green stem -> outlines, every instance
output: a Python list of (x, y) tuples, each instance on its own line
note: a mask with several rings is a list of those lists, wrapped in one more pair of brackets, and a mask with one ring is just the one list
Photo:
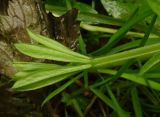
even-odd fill
[(94, 59), (93, 58), (92, 65), (95, 67), (103, 67), (109, 65), (107, 64), (111, 64), (115, 63), (114, 64), (119, 62), (123, 62), (129, 59), (141, 57), (145, 57), (151, 54), (152, 54), (156, 53), (160, 51), (160, 44), (154, 44), (152, 45), (143, 47), (135, 49), (134, 49), (127, 51), (122, 52), (112, 55), (110, 55), (102, 57), (98, 57)]
[[(117, 29), (109, 28), (105, 27), (95, 26), (83, 23), (80, 24), (81, 28), (82, 28), (89, 31), (98, 32), (104, 32), (113, 34), (117, 32), (119, 30)], [(144, 37), (144, 33), (129, 31), (129, 33), (128, 31), (126, 35), (134, 37), (139, 37), (140, 38)], [(159, 36), (154, 34), (150, 34), (149, 38), (159, 38)]]

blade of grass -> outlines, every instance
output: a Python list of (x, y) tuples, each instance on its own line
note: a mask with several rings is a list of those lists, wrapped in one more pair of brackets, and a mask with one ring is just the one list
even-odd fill
[(142, 114), (142, 110), (140, 102), (138, 95), (138, 93), (136, 87), (133, 87), (131, 93), (133, 106), (135, 114), (135, 117), (143, 117)]
[(74, 78), (73, 78), (58, 88), (49, 94), (42, 103), (42, 106), (45, 104), (51, 99), (58, 94), (64, 90), (78, 79), (83, 76), (82, 75), (81, 73), (80, 75), (79, 75)]
[[(153, 91), (147, 88), (148, 87), (144, 87), (140, 89), (142, 90), (141, 91), (150, 102), (151, 104), (156, 105), (160, 102), (159, 96), (158, 95), (158, 99), (157, 96), (154, 95)], [(159, 94), (159, 90), (158, 93)]]
[[(151, 78), (149, 79), (153, 78), (154, 79), (155, 78), (156, 79), (160, 78), (160, 73), (158, 72), (153, 73), (155, 72), (153, 72), (149, 72), (151, 73), (145, 73), (143, 76), (146, 78)], [(141, 75), (141, 74), (140, 73), (140, 75)]]
[(66, 0), (66, 4), (67, 10), (73, 9), (72, 8), (71, 1), (70, 0)]
[(94, 95), (92, 99), (91, 99), (89, 104), (87, 106), (84, 112), (84, 115), (86, 115), (89, 111), (95, 102), (97, 98), (98, 97)]
[(112, 101), (116, 109), (115, 111), (118, 113), (119, 117), (130, 117), (128, 113), (122, 109), (116, 98), (111, 90), (109, 86), (107, 86), (108, 93), (111, 98)]
[(142, 75), (146, 73), (148, 71), (155, 65), (160, 62), (160, 53), (158, 53), (152, 57), (141, 67), (140, 72), (139, 74)]
[(84, 115), (79, 105), (79, 104), (76, 99), (72, 99), (72, 105), (73, 107), (79, 115), (80, 117), (84, 117)]
[(114, 104), (111, 99), (110, 99), (105, 95), (103, 94), (105, 93), (103, 93), (99, 90), (92, 87), (90, 87), (90, 90), (98, 97), (108, 106), (112, 108), (114, 110), (116, 110), (115, 106), (114, 105)]
[(84, 86), (87, 90), (88, 88), (89, 81), (88, 76), (88, 70), (84, 70), (83, 72), (84, 76), (83, 74), (84, 78)]
[[(148, 82), (149, 83), (149, 87), (150, 87), (159, 91), (160, 91), (160, 83), (154, 81), (145, 79), (142, 77), (134, 74), (124, 73), (120, 76), (120, 77), (131, 81), (142, 85), (148, 86)], [(106, 74), (115, 75), (117, 72), (118, 71), (107, 69), (99, 69), (98, 72)], [(145, 81), (147, 80), (147, 82)], [(105, 83), (105, 80), (104, 81)]]
[(82, 54), (86, 55), (87, 53), (86, 49), (86, 45), (83, 39), (81, 33), (79, 37), (80, 38), (78, 38), (80, 50)]
[[(140, 47), (144, 46), (148, 39), (149, 35), (150, 34), (153, 27), (156, 21), (157, 17), (157, 15), (154, 15), (150, 24), (147, 31), (145, 33), (144, 37), (141, 41), (139, 45), (139, 47)], [(129, 67), (128, 63), (129, 64), (133, 62), (129, 61), (131, 62), (127, 61), (129, 62), (125, 62), (127, 63), (123, 65), (119, 71), (116, 76), (113, 77), (117, 78), (119, 78), (117, 77), (121, 75), (122, 71), (123, 71)], [(127, 54), (127, 53), (126, 52), (126, 54)], [(133, 61), (133, 60), (132, 59), (132, 61)], [(118, 74), (119, 74), (119, 75), (118, 75)]]
[[(112, 49), (108, 54), (112, 54), (122, 51), (127, 50), (138, 47), (140, 43), (141, 39), (137, 39), (139, 40), (135, 40), (131, 42), (125, 43), (127, 44), (122, 44)], [(160, 43), (160, 39), (158, 38), (148, 38), (148, 39), (145, 45), (149, 45), (153, 44)]]
[(123, 62), (129, 59), (137, 58), (141, 57), (142, 58), (146, 58), (148, 56), (158, 53), (160, 50), (160, 44), (153, 44), (148, 46), (137, 48), (138, 49), (134, 49), (122, 52), (115, 54), (102, 57), (98, 57), (92, 60), (92, 63), (94, 67), (102, 67), (107, 66), (111, 64), (115, 64), (119, 62)]
[(137, 23), (144, 19), (145, 18), (151, 15), (152, 15), (153, 12), (149, 9), (149, 10), (147, 9), (140, 13), (137, 11), (134, 12), (134, 13), (125, 24), (126, 25), (122, 26), (123, 27), (119, 29), (110, 39), (108, 43), (101, 48), (96, 51), (91, 54), (93, 55), (100, 55), (104, 53), (106, 53), (116, 44), (123, 38), (128, 31), (133, 26)]
[[(116, 74), (111, 77), (111, 81), (114, 81), (119, 78), (122, 74), (123, 72), (124, 74), (125, 70), (129, 68), (129, 66), (133, 64), (134, 60), (135, 59), (132, 59), (128, 60), (128, 61), (123, 64), (125, 65), (122, 65), (122, 66), (118, 71)], [(147, 41), (148, 38), (150, 33), (151, 33), (151, 31), (156, 21), (157, 17), (157, 15), (154, 15), (150, 24), (147, 31), (146, 32), (144, 37), (141, 41), (139, 45), (139, 47), (140, 47), (144, 46)], [(108, 81), (109, 80), (106, 80), (106, 84)], [(105, 83), (104, 80), (103, 83)], [(99, 84), (102, 85), (102, 83)]]
[[(81, 53), (85, 55), (87, 54), (86, 47), (86, 45), (81, 35), (79, 37), (79, 42)], [(88, 70), (84, 70), (83, 75), (84, 73), (83, 77), (84, 75), (84, 87), (87, 88), (88, 88)]]
[(157, 17), (158, 16), (154, 14), (153, 16), (150, 24), (147, 31), (145, 33), (144, 37), (141, 42), (139, 46), (140, 47), (144, 46), (147, 41), (148, 37), (149, 39), (149, 35), (150, 35), (156, 21)]

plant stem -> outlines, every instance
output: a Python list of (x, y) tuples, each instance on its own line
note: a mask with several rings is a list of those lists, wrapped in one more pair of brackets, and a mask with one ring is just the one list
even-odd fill
[[(109, 28), (105, 27), (95, 26), (83, 23), (80, 24), (81, 28), (82, 28), (89, 31), (98, 32), (104, 32), (113, 34), (117, 32), (119, 30), (117, 29)], [(129, 31), (129, 33), (128, 31), (126, 35), (134, 37), (139, 37), (140, 38), (144, 37), (144, 33), (138, 32)], [(159, 38), (159, 36), (155, 34), (150, 34), (149, 38)]]
[(151, 54), (152, 54), (156, 53), (160, 51), (160, 44), (154, 44), (152, 45), (143, 47), (135, 49), (134, 49), (127, 51), (121, 52), (117, 54), (100, 57), (96, 57), (98, 58), (93, 59), (92, 65), (94, 65), (94, 67), (103, 67), (109, 65), (107, 64), (111, 64), (115, 63), (114, 64), (119, 62), (123, 62), (129, 59), (141, 57), (145, 57)]

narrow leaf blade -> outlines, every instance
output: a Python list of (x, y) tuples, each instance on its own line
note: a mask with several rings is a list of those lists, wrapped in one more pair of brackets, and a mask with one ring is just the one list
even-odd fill
[(89, 68), (92, 66), (90, 65), (80, 65), (78, 66), (69, 66), (57, 69), (43, 71), (39, 72), (41, 71), (36, 71), (32, 74), (25, 76), (27, 77), (22, 78), (19, 80), (17, 80), (13, 87), (15, 89), (21, 89), (23, 87), (28, 87), (26, 86), (34, 84), (45, 81), (50, 80), (50, 78), (55, 77), (63, 76), (63, 75), (71, 73), (76, 73), (80, 71), (80, 70), (84, 70)]
[(40, 43), (40, 44), (45, 45), (45, 46), (50, 48), (54, 50), (58, 50), (57, 51), (65, 53), (71, 55), (82, 58), (87, 59), (89, 59), (89, 57), (82, 55), (78, 53), (74, 52), (68, 48), (56, 41), (48, 38), (47, 37), (36, 34), (28, 30), (27, 29), (28, 33), (32, 39)]
[(148, 71), (155, 65), (160, 62), (160, 53), (157, 54), (152, 57), (141, 67), (140, 71), (140, 75), (142, 75)]
[(18, 84), (20, 80), (15, 83), (12, 88), (13, 90), (20, 91), (28, 91), (37, 89), (45, 87), (56, 83), (66, 79), (72, 75), (74, 74), (72, 73), (68, 73), (70, 74), (61, 75), (56, 77), (52, 77), (47, 79), (41, 80), (34, 83), (33, 83), (19, 87)]
[(138, 95), (138, 93), (136, 87), (134, 87), (131, 92), (132, 100), (133, 105), (136, 117), (144, 117), (142, 115), (142, 111), (140, 101)]
[(81, 63), (85, 62), (83, 63), (90, 61), (86, 59), (82, 59), (68, 54), (64, 53), (54, 50), (41, 46), (36, 45), (24, 44), (15, 44), (16, 48), (21, 52), (24, 54), (25, 54), (32, 57), (44, 59), (54, 60), (58, 61), (69, 62), (83, 62)]
[(82, 74), (79, 75), (72, 79), (67, 82), (57, 89), (55, 90), (46, 97), (42, 104), (42, 106), (46, 103), (52, 98), (64, 90), (70, 85), (74, 82), (83, 75), (80, 75)]

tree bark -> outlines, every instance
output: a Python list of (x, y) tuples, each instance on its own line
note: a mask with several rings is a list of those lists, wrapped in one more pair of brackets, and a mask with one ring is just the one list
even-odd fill
[[(14, 74), (15, 73), (15, 69), (13, 68), (12, 64), (14, 60), (25, 61), (32, 61), (32, 58), (26, 56), (22, 54), (17, 51), (16, 50), (14, 46), (15, 43), (23, 42), (28, 43), (33, 43), (29, 37), (26, 31), (27, 27), (37, 33), (47, 36), (51, 35), (50, 34), (49, 30), (50, 28), (48, 24), (49, 23), (47, 17), (42, 0), (0, 0), (1, 7), (0, 8), (0, 117), (43, 117), (43, 115), (41, 111), (40, 105), (43, 99), (42, 98), (43, 93), (41, 92), (44, 90), (33, 92), (35, 93), (30, 94), (22, 93), (18, 94), (9, 90), (11, 84), (7, 82), (7, 78), (9, 80)], [(44, 116), (46, 117), (50, 117), (48, 113)], [(37, 101), (39, 105), (37, 108)]]
[(45, 12), (45, 10), (43, 6), (43, 1), (41, 0), (0, 0), (1, 3), (3, 7), (0, 10), (0, 51), (1, 55), (0, 58), (0, 73), (10, 77), (12, 77), (15, 71), (13, 67), (12, 66), (12, 62), (15, 60), (29, 61), (32, 59), (28, 57), (21, 54), (15, 50), (14, 43), (23, 42), (28, 43), (32, 43), (26, 32), (26, 28), (28, 28), (32, 30), (37, 33), (49, 36), (49, 30), (47, 16)]

